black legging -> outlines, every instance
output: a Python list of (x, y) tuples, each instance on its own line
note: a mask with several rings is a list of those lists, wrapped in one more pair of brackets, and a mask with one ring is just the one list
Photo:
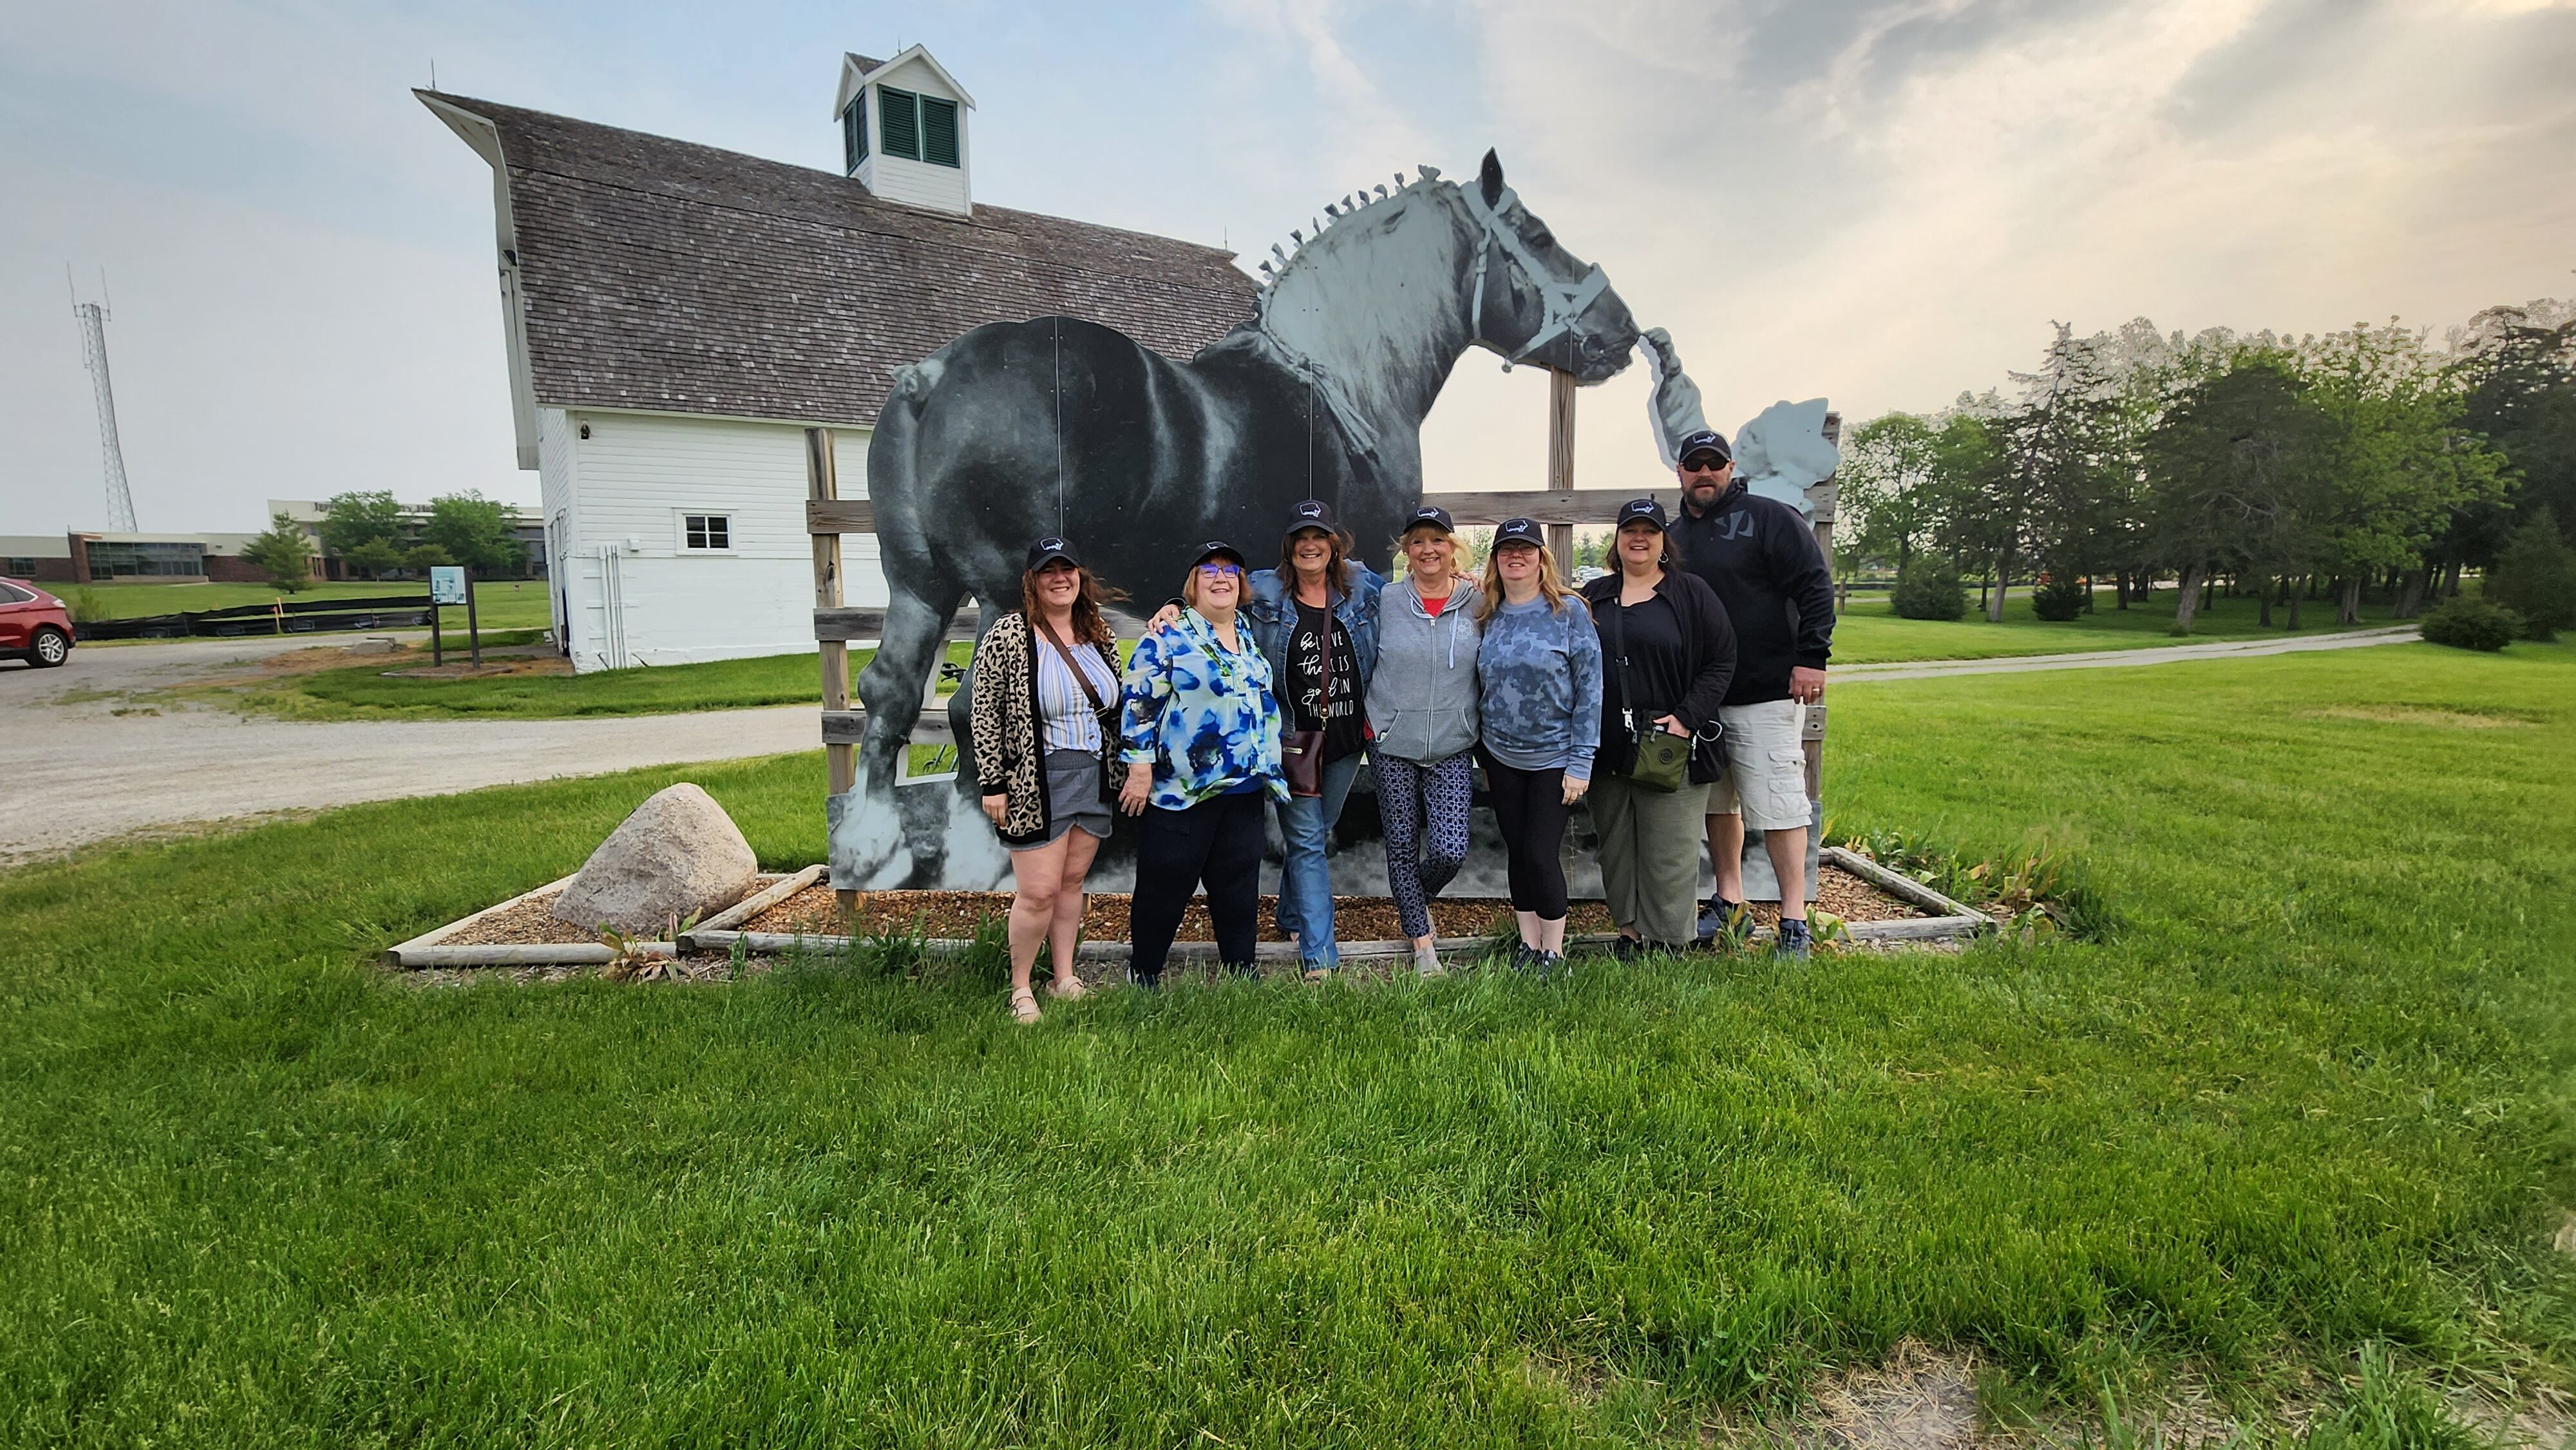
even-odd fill
[(1527, 771), (1505, 766), (1488, 755), (1483, 760), (1500, 835), (1506, 846), (1510, 896), (1513, 910), (1532, 912), (1542, 921), (1560, 921), (1568, 915), (1568, 890), (1559, 852), (1570, 813), (1562, 798), (1564, 772), (1561, 768)]
[(1194, 889), (1203, 883), (1220, 957), (1225, 966), (1249, 970), (1256, 956), (1259, 869), (1265, 846), (1264, 792), (1217, 796), (1181, 811), (1149, 806), (1139, 823), (1135, 886), (1130, 907), (1131, 975), (1146, 983), (1158, 979)]

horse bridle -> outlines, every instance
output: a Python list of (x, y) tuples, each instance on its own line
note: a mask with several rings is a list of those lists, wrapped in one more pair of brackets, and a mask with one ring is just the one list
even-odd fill
[(1559, 335), (1570, 332), (1576, 320), (1607, 286), (1606, 275), (1597, 263), (1582, 278), (1572, 283), (1556, 283), (1516, 232), (1502, 220), (1502, 211), (1516, 200), (1516, 193), (1506, 187), (1492, 206), (1486, 205), (1475, 182), (1459, 186), (1458, 193), (1481, 227), (1472, 286), (1471, 337), (1491, 343), (1482, 336), (1481, 315), (1489, 258), (1494, 247), (1499, 244), (1539, 291), (1544, 311), (1541, 327), (1515, 352), (1506, 356), (1505, 369), (1526, 360)]

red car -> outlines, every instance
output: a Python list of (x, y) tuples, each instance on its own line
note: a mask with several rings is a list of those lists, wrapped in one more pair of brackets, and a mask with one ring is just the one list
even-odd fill
[(65, 664), (75, 639), (75, 629), (66, 605), (58, 598), (23, 580), (0, 579), (0, 659), (19, 658), (40, 669)]

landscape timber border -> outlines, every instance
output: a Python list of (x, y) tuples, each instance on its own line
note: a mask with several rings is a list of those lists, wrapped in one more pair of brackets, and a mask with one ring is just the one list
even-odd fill
[[(1838, 846), (1822, 852), (1822, 860), (1933, 916), (1846, 924), (1846, 932), (1854, 943), (1891, 946), (1962, 940), (1995, 930), (1994, 919), (1931, 888)], [(800, 951), (843, 951), (864, 939), (852, 936), (744, 931), (740, 926), (777, 903), (826, 878), (828, 867), (818, 864), (781, 880), (765, 891), (679, 935), (677, 945), (683, 953), (730, 952), (738, 940), (749, 955), (774, 955)], [(1409, 959), (1415, 948), (1405, 939), (1341, 942), (1337, 950), (1343, 960)], [(1076, 951), (1080, 961), (1126, 962), (1130, 948), (1126, 942), (1085, 940)], [(962, 956), (976, 944), (968, 939), (932, 938), (921, 941), (921, 951), (932, 957)], [(1214, 942), (1174, 942), (1170, 953), (1176, 961), (1215, 961), (1218, 955)], [(1263, 942), (1256, 946), (1256, 960), (1269, 964), (1298, 960), (1294, 942)], [(1486, 936), (1437, 938), (1438, 951), (1468, 953), (1490, 941)], [(1568, 947), (1608, 948), (1616, 938), (1611, 933), (1595, 933), (1568, 938)]]
[[(619, 957), (617, 950), (599, 942), (576, 943), (444, 944), (475, 923), (537, 898), (566, 889), (576, 878), (577, 872), (539, 886), (386, 949), (381, 956), (387, 965), (402, 968), (553, 965), (606, 965)], [(790, 881), (811, 884), (812, 875), (785, 877), (763, 872), (758, 878), (764, 889), (724, 913), (741, 912), (757, 901), (764, 906), (793, 892), (780, 890)], [(635, 942), (627, 956), (669, 960), (685, 949), (686, 933), (676, 941)]]

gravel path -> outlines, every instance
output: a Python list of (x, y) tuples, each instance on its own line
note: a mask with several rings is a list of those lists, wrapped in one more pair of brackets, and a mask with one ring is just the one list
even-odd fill
[(818, 712), (810, 705), (673, 716), (564, 720), (290, 722), (152, 702), (161, 713), (114, 715), (121, 699), (61, 699), (104, 691), (146, 690), (221, 674), (225, 666), (315, 644), (310, 637), (283, 641), (200, 641), (76, 648), (68, 664), (50, 672), (0, 664), (0, 779), (7, 780), (7, 809), (0, 811), (0, 863), (57, 854), (90, 842), (168, 826), (667, 764), (819, 748)]
[[(317, 641), (304, 637), (284, 640), (208, 640), (76, 648), (69, 663), (51, 672), (0, 663), (0, 779), (8, 782), (0, 824), (0, 864), (56, 854), (99, 840), (172, 826), (650, 766), (814, 749), (820, 744), (817, 711), (810, 705), (665, 716), (557, 720), (290, 722), (152, 702), (158, 713), (137, 713), (116, 695), (211, 677)], [(2199, 644), (2001, 659), (1844, 666), (1832, 671), (1837, 682), (2113, 667), (2362, 647), (2417, 638), (2409, 625), (2321, 637)]]

